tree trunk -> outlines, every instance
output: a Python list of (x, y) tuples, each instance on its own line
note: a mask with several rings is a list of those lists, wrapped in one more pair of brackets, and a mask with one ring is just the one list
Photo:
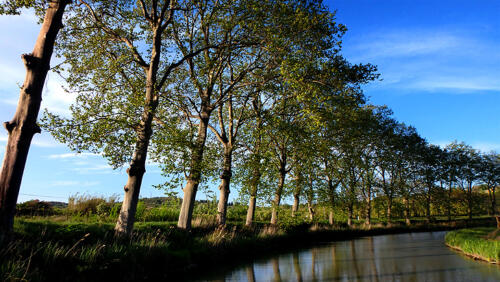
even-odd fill
[(405, 224), (409, 226), (410, 224), (411, 226), (410, 215), (410, 208), (409, 195), (405, 195), (403, 199), (404, 209)]
[(294, 217), (295, 217), (297, 212), (299, 208), (300, 200), (300, 192), (296, 193), (298, 192), (296, 191), (293, 196), (294, 198), (294, 202), (292, 208), (292, 212), (291, 216)]
[(371, 190), (372, 192), (371, 185), (371, 181), (367, 181), (366, 188), (365, 208), (365, 224), (367, 225), (371, 225)]
[(314, 217), (315, 213), (312, 203), (309, 199), (307, 205), (308, 205), (309, 219), (312, 221), (314, 221)]
[(492, 192), (491, 205), (492, 213), (494, 216), (497, 215), (496, 208), (496, 203), (495, 186), (492, 187)]
[(3, 123), (8, 133), (8, 140), (0, 174), (0, 240), (12, 232), (15, 210), (23, 174), (32, 138), (34, 134), (41, 131), (36, 122), (39, 111), (42, 98), (42, 92), (46, 76), (50, 68), (50, 62), (56, 38), (59, 31), (62, 27), (62, 18), (65, 7), (71, 2), (67, 0), (50, 1), (38, 36), (32, 54), (22, 54), (22, 59), (26, 68), (26, 73), (25, 80), (21, 88), (20, 95), (15, 115), (11, 121)]
[(329, 224), (332, 225), (334, 224), (334, 214), (333, 214), (335, 206), (335, 185), (334, 187), (333, 182), (328, 176), (328, 194), (331, 207), (331, 210), (329, 214)]
[(296, 187), (295, 187), (293, 196), (294, 198), (294, 203), (293, 203), (291, 216), (295, 218), (296, 214), (298, 211), (300, 203), (300, 195), (302, 191), (302, 177), (301, 172), (298, 172), (298, 173), (295, 179)]
[(257, 113), (257, 117), (256, 136), (254, 149), (252, 159), (253, 170), (252, 174), (252, 178), (250, 183), (251, 187), (249, 206), (247, 212), (246, 221), (245, 226), (252, 226), (256, 207), (256, 202), (257, 192), (260, 181), (261, 173), (260, 174), (261, 168), (260, 163), (261, 159), (260, 154), (261, 134), (260, 129), (261, 131), (262, 124), (261, 119), (259, 115), (259, 105), (258, 100), (254, 100), (254, 109)]
[(366, 207), (365, 220), (365, 224), (367, 225), (371, 225), (371, 196), (368, 196), (366, 199)]
[(187, 182), (183, 190), (184, 194), (178, 221), (178, 227), (182, 229), (191, 229), (191, 224), (193, 209), (194, 207), (197, 189), (201, 178), (201, 166), (204, 150), (209, 120), (211, 112), (202, 106), (201, 119), (198, 131), (196, 146), (193, 150), (191, 162), (190, 172), (188, 176)]
[(221, 183), (219, 187), (220, 193), (219, 202), (218, 204), (217, 223), (218, 226), (224, 226), (226, 222), (227, 206), (228, 202), (228, 198), (230, 191), (230, 183), (232, 172), (231, 165), (232, 167), (232, 149), (230, 145), (225, 145), (224, 152), (224, 165), (223, 172), (221, 176)]
[(448, 221), (451, 221), (451, 211), (452, 203), (451, 205), (452, 189), (452, 184), (450, 181), (449, 185), (448, 196), (447, 211)]
[(392, 197), (388, 197), (387, 210), (387, 223), (390, 224), (392, 223)]
[(117, 222), (115, 226), (115, 234), (118, 236), (130, 236), (133, 228), (143, 175), (144, 175), (149, 143), (152, 133), (152, 122), (155, 115), (158, 104), (158, 96), (156, 88), (156, 78), (160, 60), (161, 48), (161, 42), (162, 32), (157, 25), (153, 30), (153, 44), (152, 55), (146, 79), (146, 93), (145, 101), (146, 105), (144, 108), (138, 128), (134, 153), (128, 171), (127, 169), (128, 177), (127, 183), (124, 187), (125, 195)]
[(282, 193), (286, 175), (286, 172), (285, 167), (282, 163), (280, 171), (280, 176), (277, 191), (276, 189), (275, 196), (272, 206), (272, 210), (271, 221), (270, 220), (271, 225), (276, 225), (278, 220), (278, 209), (280, 204), (281, 196)]
[(431, 201), (432, 189), (430, 185), (428, 188), (428, 191), (426, 199), (426, 217), (428, 222), (432, 221), (431, 220)]
[(469, 220), (472, 220), (472, 182), (470, 182), (468, 188), (467, 194), (468, 202), (468, 216)]
[(148, 131), (144, 131), (144, 135), (141, 134), (136, 144), (136, 148), (129, 168), (127, 169), (128, 177), (127, 183), (124, 187), (125, 195), (117, 222), (115, 228), (115, 234), (119, 236), (129, 236), (132, 232), (135, 219), (136, 210), (139, 198), (140, 190), (143, 176), (145, 172), (145, 165), (149, 140), (150, 135), (151, 137), (151, 124), (149, 123)]
[(348, 208), (348, 218), (347, 224), (350, 228), (352, 226), (353, 212), (353, 204), (351, 203), (349, 203)]
[(256, 205), (256, 197), (255, 195), (251, 195), (250, 197), (248, 210), (247, 211), (246, 221), (245, 225), (248, 226), (252, 226), (254, 218), (255, 211)]
[(246, 221), (245, 225), (250, 227), (253, 223), (254, 216), (256, 207), (256, 200), (257, 194), (258, 184), (260, 180), (260, 161), (259, 164), (255, 164), (255, 165), (251, 182), (251, 193), (249, 202), (249, 206), (247, 212)]

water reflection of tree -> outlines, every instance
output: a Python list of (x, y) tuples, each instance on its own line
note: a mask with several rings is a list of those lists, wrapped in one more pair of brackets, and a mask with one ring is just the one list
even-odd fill
[(375, 260), (376, 255), (375, 257), (374, 245), (374, 241), (372, 237), (368, 237), (369, 248), (370, 256), (370, 262), (372, 273), (373, 276), (375, 281), (378, 282), (379, 280), (379, 276)]
[(294, 252), (293, 255), (293, 264), (296, 276), (297, 281), (302, 281), (302, 274), (301, 270), (299, 257), (297, 252)]
[(315, 268), (316, 264), (317, 248), (313, 248), (311, 251), (312, 260), (311, 261), (311, 280), (313, 281), (317, 281), (316, 273)]
[(273, 281), (281, 281), (281, 278), (279, 264), (279, 259), (277, 258), (272, 258), (271, 261), (273, 268), (273, 275), (274, 273)]
[(246, 267), (247, 278), (248, 282), (255, 282), (255, 276), (254, 265), (252, 264)]
[(357, 277), (358, 279), (362, 276), (360, 276), (360, 271), (358, 263), (358, 260), (356, 252), (356, 242), (353, 240), (351, 240), (350, 243), (352, 259), (353, 264), (355, 273), (355, 277)]

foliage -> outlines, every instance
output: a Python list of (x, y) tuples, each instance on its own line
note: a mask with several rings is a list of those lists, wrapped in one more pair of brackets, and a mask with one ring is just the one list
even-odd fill
[(19, 216), (47, 216), (56, 214), (57, 212), (52, 206), (50, 203), (42, 201), (36, 200), (32, 200), (17, 205), (16, 208), (16, 215)]

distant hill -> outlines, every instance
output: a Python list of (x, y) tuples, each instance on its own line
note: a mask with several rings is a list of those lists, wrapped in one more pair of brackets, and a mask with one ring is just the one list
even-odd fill
[(53, 201), (50, 201), (45, 203), (48, 203), (51, 207), (56, 208), (66, 208), (68, 205), (69, 204), (65, 202)]

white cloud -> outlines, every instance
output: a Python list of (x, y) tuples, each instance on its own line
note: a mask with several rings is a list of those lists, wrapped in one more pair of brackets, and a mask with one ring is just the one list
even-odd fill
[(76, 172), (79, 174), (119, 174), (119, 172), (115, 170), (110, 166), (106, 164), (95, 164), (97, 165), (70, 168), (72, 169), (70, 170)]
[(41, 108), (49, 111), (53, 113), (60, 114), (64, 116), (69, 116), (70, 114), (69, 106), (75, 101), (77, 94), (67, 92), (63, 87), (64, 83), (62, 79), (55, 74), (49, 73), (44, 89), (43, 98)]
[(358, 53), (359, 58), (355, 58), (355, 61), (368, 61), (374, 58), (400, 57), (415, 56), (440, 52), (444, 50), (449, 50), (464, 45), (463, 39), (451, 33), (435, 31), (424, 31), (415, 30), (411, 31), (380, 31), (370, 35), (366, 35), (358, 39), (358, 43), (353, 46), (354, 50)]
[(49, 159), (61, 159), (80, 158), (86, 158), (90, 156), (100, 156), (97, 154), (83, 152), (85, 153), (70, 153), (56, 154), (52, 154), (47, 157)]
[(436, 76), (424, 78), (424, 76), (414, 83), (406, 85), (410, 88), (421, 89), (432, 91), (439, 90), (447, 90), (445, 89), (453, 90), (461, 92), (482, 91), (500, 91), (500, 82), (494, 77), (490, 75), (480, 76), (472, 76), (464, 77), (460, 75), (456, 75), (455, 77), (445, 76), (441, 76)]

